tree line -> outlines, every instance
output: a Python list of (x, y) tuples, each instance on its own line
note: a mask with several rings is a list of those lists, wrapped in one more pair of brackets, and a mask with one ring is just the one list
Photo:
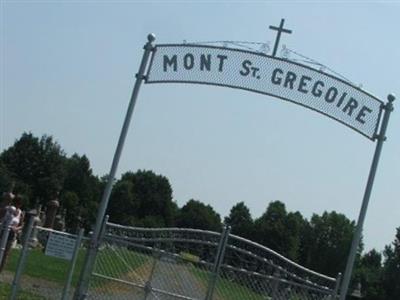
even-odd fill
[[(107, 213), (111, 222), (125, 225), (151, 227), (183, 227), (217, 231), (221, 231), (224, 225), (229, 225), (232, 233), (261, 244), (308, 268), (333, 277), (344, 270), (356, 223), (336, 211), (313, 214), (308, 220), (299, 212), (289, 212), (282, 201), (271, 201), (259, 218), (253, 218), (245, 202), (239, 202), (232, 207), (228, 216), (222, 218), (212, 207), (198, 200), (190, 199), (180, 208), (173, 198), (173, 191), (168, 179), (149, 170), (139, 170), (135, 172), (125, 172), (115, 183), (111, 196)], [(73, 232), (79, 225), (89, 230), (94, 223), (98, 205), (108, 176), (99, 177), (93, 174), (89, 159), (84, 155), (74, 154), (68, 157), (57, 142), (50, 136), (35, 137), (32, 133), (24, 133), (12, 146), (0, 153), (0, 192), (11, 191), (23, 195), (25, 210), (40, 206), (45, 207), (48, 201), (58, 198), (65, 213), (66, 229)], [(381, 252), (374, 249), (365, 252), (361, 243), (352, 280), (353, 286), (361, 282), (362, 292), (366, 300), (391, 300), (400, 299), (400, 226), (396, 231), (394, 241)]]

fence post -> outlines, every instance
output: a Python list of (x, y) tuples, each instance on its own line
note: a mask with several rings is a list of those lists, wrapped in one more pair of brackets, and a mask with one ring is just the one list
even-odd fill
[(331, 299), (337, 299), (342, 277), (342, 274), (339, 272), (336, 278), (336, 280), (335, 287), (332, 294), (333, 298)]
[(213, 269), (213, 271), (210, 277), (209, 286), (207, 291), (206, 300), (210, 300), (212, 299), (215, 288), (219, 273), (221, 265), (222, 265), (228, 240), (231, 228), (229, 226), (225, 226), (221, 235), (220, 241), (218, 247), (217, 253)]
[(278, 295), (279, 290), (279, 286), (280, 274), (279, 270), (276, 270), (273, 275), (272, 277), (274, 281), (273, 283), (272, 292), (272, 300), (276, 300), (279, 299), (279, 293)]
[(1, 235), (0, 246), (0, 264), (2, 264), (3, 257), (5, 252), (9, 234), (10, 232), (9, 222), (3, 224), (1, 224), (0, 231)]
[(104, 237), (106, 233), (106, 229), (109, 218), (109, 215), (106, 215), (104, 218), (104, 219), (100, 233), (98, 243), (98, 248), (100, 247), (104, 239)]
[(15, 275), (13, 280), (11, 293), (10, 300), (12, 300), (16, 299), (17, 294), (19, 286), (20, 280), (25, 263), (28, 252), (29, 244), (29, 242), (31, 235), (35, 218), (31, 217), (28, 224), (28, 228), (25, 237), (21, 254), (20, 254), (19, 258)]
[[(100, 230), (98, 240), (94, 243), (90, 242), (89, 248), (87, 250), (87, 254), (84, 261), (83, 268), (85, 268), (87, 261), (93, 259), (93, 263), (92, 267), (94, 267), (95, 261), (97, 254), (99, 248), (103, 240), (105, 234), (107, 222), (110, 216), (106, 215), (103, 220)], [(91, 274), (93, 272), (93, 268), (89, 269), (82, 269), (80, 274), (79, 283), (75, 291), (73, 299), (78, 300), (86, 298)], [(91, 257), (92, 254), (95, 257)]]
[(78, 256), (81, 243), (84, 232), (84, 228), (81, 228), (76, 238), (76, 240), (73, 255), (71, 261), (67, 279), (66, 283), (64, 287), (62, 298), (62, 300), (64, 300), (68, 299), (68, 296), (71, 283), (73, 274), (74, 272), (76, 263)]

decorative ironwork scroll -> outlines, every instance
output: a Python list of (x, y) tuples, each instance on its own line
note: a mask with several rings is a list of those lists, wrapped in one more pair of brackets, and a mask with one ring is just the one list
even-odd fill
[(334, 119), (358, 132), (372, 140), (375, 140), (380, 120), (383, 103), (379, 99), (357, 87), (341, 79), (301, 64), (287, 60), (258, 53), (236, 49), (200, 45), (180, 44), (155, 45), (151, 62), (146, 77), (146, 83), (154, 83), (173, 82), (207, 84), (242, 89), (272, 96), (298, 104), (314, 110)]

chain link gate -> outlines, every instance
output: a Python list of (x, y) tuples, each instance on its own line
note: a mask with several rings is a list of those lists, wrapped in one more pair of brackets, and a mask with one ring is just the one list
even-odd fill
[(91, 277), (88, 295), (88, 299), (118, 299), (171, 300), (176, 299), (199, 300), (241, 300), (245, 299), (256, 300), (272, 299), (277, 300), (300, 300), (336, 299), (338, 284), (338, 280), (309, 270), (289, 260), (266, 247), (229, 233), (229, 228), (225, 228), (222, 233), (200, 230), (176, 228), (136, 228), (107, 223), (105, 234), (98, 252), (94, 270)]

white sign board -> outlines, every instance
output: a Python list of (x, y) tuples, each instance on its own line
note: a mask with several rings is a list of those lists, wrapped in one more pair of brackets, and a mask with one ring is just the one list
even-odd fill
[(51, 232), (48, 239), (45, 251), (45, 255), (51, 256), (68, 260), (71, 260), (73, 255), (74, 250), (76, 241), (76, 239), (70, 236), (65, 236), (67, 235)]
[(352, 84), (334, 76), (295, 62), (259, 53), (241, 50), (199, 45), (168, 45), (156, 45), (145, 83), (179, 82), (217, 85), (242, 89), (272, 96), (304, 106), (332, 118), (362, 134), (372, 140), (376, 139), (383, 103), (379, 99)]

